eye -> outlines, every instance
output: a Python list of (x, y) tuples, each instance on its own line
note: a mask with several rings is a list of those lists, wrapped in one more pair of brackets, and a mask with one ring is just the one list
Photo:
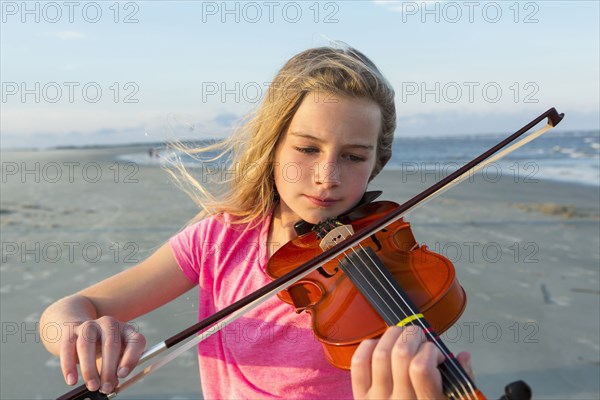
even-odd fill
[(343, 157), (352, 162), (356, 162), (357, 163), (366, 161), (366, 157), (350, 154), (348, 154)]
[(314, 147), (295, 147), (293, 148), (301, 153), (308, 154), (317, 153), (318, 151), (318, 149)]

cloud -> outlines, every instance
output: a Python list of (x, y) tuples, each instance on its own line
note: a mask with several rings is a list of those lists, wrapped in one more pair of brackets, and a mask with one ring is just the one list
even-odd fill
[[(101, 132), (105, 134), (110, 133), (104, 129), (115, 129), (122, 132), (133, 126), (138, 127), (146, 124), (154, 127), (159, 126), (164, 121), (166, 112), (162, 110), (145, 109), (109, 108), (104, 109), (89, 107), (78, 108), (73, 105), (53, 105), (31, 107), (25, 106), (11, 106), (3, 107), (1, 125), (2, 135), (7, 134), (20, 135), (25, 141), (28, 136), (36, 134), (48, 134), (59, 138), (67, 132), (77, 131), (84, 134), (92, 132)], [(143, 135), (143, 128), (138, 130)]]
[(393, 0), (372, 0), (374, 4), (378, 6), (382, 6), (390, 10), (390, 11), (402, 13), (406, 11), (414, 12), (418, 10), (421, 6), (427, 7), (427, 5), (437, 3), (443, 3), (449, 0), (425, 0), (415, 1)]
[(223, 127), (230, 127), (232, 126), (239, 120), (239, 116), (235, 114), (231, 113), (222, 113), (215, 116), (214, 121), (218, 126)]
[(85, 33), (78, 31), (61, 31), (59, 32), (55, 32), (48, 35), (53, 36), (62, 40), (66, 40), (81, 39), (85, 37)]

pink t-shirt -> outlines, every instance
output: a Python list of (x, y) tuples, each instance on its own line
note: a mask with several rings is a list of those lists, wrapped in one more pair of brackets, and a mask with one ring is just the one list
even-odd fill
[[(275, 296), (201, 343), (198, 348), (200, 372), (203, 394), (206, 399), (309, 398), (339, 399), (352, 398), (351, 382), (349, 372), (332, 367), (325, 358), (321, 344), (313, 335), (309, 315), (305, 313), (296, 314), (291, 306)], [(203, 319), (272, 281), (266, 272), (268, 258), (267, 241), (271, 216), (250, 229), (243, 225), (233, 225), (225, 223), (227, 219), (207, 218), (184, 229), (170, 240), (172, 250), (182, 270), (191, 281), (199, 284), (199, 318)]]

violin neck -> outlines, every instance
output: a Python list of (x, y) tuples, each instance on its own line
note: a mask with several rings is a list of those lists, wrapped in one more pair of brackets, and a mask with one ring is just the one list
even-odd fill
[(414, 304), (392, 275), (383, 264), (373, 249), (366, 247), (356, 250), (352, 250), (339, 263), (340, 267), (384, 320), (388, 326), (398, 326), (402, 327), (413, 325), (421, 327), (429, 341), (435, 344), (440, 350), (446, 359), (439, 367), (442, 377), (443, 391), (449, 399), (484, 399), (483, 395), (476, 388), (474, 383), (453, 355)]

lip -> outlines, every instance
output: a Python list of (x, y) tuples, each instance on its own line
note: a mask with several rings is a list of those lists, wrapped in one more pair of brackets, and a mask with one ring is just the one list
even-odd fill
[(324, 197), (317, 197), (306, 195), (304, 196), (313, 204), (320, 207), (329, 207), (339, 202), (339, 199)]

